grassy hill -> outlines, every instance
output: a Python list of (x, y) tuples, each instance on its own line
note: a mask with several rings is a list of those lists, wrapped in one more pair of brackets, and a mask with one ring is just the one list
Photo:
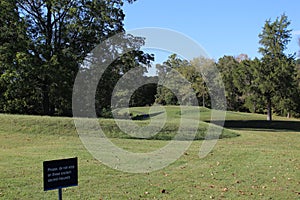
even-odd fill
[[(63, 189), (63, 199), (300, 199), (300, 142), (300, 129), (298, 129), (300, 121), (295, 119), (275, 118), (275, 121), (266, 125), (265, 116), (245, 113), (227, 112), (226, 118), (229, 122), (226, 131), (231, 134), (239, 134), (239, 137), (225, 138), (219, 141), (213, 150), (207, 157), (200, 159), (198, 155), (202, 140), (196, 140), (181, 158), (164, 169), (145, 174), (130, 174), (111, 169), (92, 157), (80, 141), (71, 118), (10, 115), (0, 114), (0, 199), (57, 199), (57, 191), (43, 192), (42, 167), (42, 161), (78, 156), (79, 164), (79, 186)], [(126, 139), (117, 131), (116, 126), (111, 119), (99, 119), (100, 123), (107, 131), (111, 141), (120, 147), (133, 152), (148, 152), (164, 146), (169, 142), (166, 138), (152, 138), (153, 140)], [(164, 128), (166, 133), (168, 128), (173, 129), (176, 122), (182, 116), (177, 107), (165, 107), (169, 117)], [(149, 113), (149, 108), (132, 108), (130, 112), (135, 116)], [(201, 120), (210, 121), (210, 110), (201, 107)], [(134, 121), (142, 126), (149, 124), (150, 119)], [(209, 125), (205, 122), (201, 122), (199, 127), (202, 131)], [(193, 115), (190, 111), (186, 116), (193, 120)]]
[[(37, 116), (11, 115), (0, 115), (0, 119), (2, 126), (0, 127), (0, 131), (8, 131), (29, 134), (41, 134), (65, 136), (77, 135), (77, 133), (72, 118)], [(155, 123), (151, 125), (153, 130), (160, 129), (159, 133), (147, 139), (154, 140), (170, 140), (176, 135), (182, 116), (190, 121), (199, 119), (195, 117), (194, 109), (192, 107), (185, 113), (181, 114), (179, 107), (173, 106), (165, 107), (167, 115), (166, 123), (160, 128)], [(125, 133), (119, 128), (114, 119), (98, 119), (101, 127), (108, 138), (117, 138), (132, 139), (139, 138), (139, 136), (134, 137)], [(204, 139), (208, 125), (208, 123), (201, 121), (194, 139), (196, 140), (200, 140)], [(139, 108), (132, 108), (130, 112), (135, 116), (149, 113), (149, 107), (141, 107)], [(236, 132), (224, 128), (219, 138), (227, 138), (239, 136)], [(134, 123), (140, 127), (149, 125), (150, 121), (150, 117), (142, 120), (135, 120)], [(209, 109), (204, 108), (200, 108), (201, 114), (206, 116), (210, 115)], [(155, 115), (157, 112), (150, 112), (153, 116), (154, 119), (156, 116), (159, 121), (162, 114), (161, 112), (157, 115)], [(186, 131), (188, 134), (191, 130), (187, 128)], [(120, 122), (125, 120), (119, 119)]]

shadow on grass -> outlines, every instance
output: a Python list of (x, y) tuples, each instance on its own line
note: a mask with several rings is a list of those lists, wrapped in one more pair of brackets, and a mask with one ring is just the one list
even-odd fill
[[(250, 129), (254, 131), (283, 131), (281, 130), (290, 131), (295, 131), (300, 132), (300, 121), (275, 121), (257, 120), (229, 120), (225, 121), (224, 126), (225, 128), (238, 129)], [(205, 122), (212, 123), (217, 125), (221, 125), (223, 123), (220, 121), (207, 121)]]
[(132, 120), (147, 120), (151, 117), (154, 117), (159, 115), (165, 112), (155, 112), (157, 113), (145, 114), (139, 114), (133, 117), (132, 116)]

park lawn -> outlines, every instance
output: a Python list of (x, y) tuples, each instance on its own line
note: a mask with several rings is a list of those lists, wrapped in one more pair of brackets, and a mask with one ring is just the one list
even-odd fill
[[(249, 113), (241, 112), (226, 111), (225, 116), (226, 116), (226, 120), (266, 120), (267, 116), (266, 115)], [(211, 119), (211, 114), (212, 110), (208, 108), (200, 107), (192, 107), (194, 106), (186, 107), (182, 106), (183, 108), (187, 110), (188, 117), (192, 119), (196, 119), (196, 118), (193, 112), (197, 110), (198, 111), (200, 111), (200, 117), (201, 121), (210, 121)], [(170, 118), (174, 119), (179, 118), (180, 118), (180, 106), (164, 106), (163, 109), (165, 109)], [(132, 107), (134, 108), (130, 108), (130, 112), (134, 114), (149, 113), (149, 110), (151, 110), (151, 107)], [(275, 120), (287, 120), (285, 117), (277, 116), (273, 116), (274, 121)], [(290, 121), (298, 121), (297, 119), (291, 118), (292, 119), (287, 119)]]
[[(206, 157), (202, 159), (198, 158), (199, 149), (202, 144), (201, 140), (194, 141), (191, 146), (181, 158), (164, 169), (144, 174), (134, 174), (121, 172), (106, 166), (92, 157), (82, 144), (75, 130), (72, 119), (68, 118), (24, 116), (14, 115), (0, 115), (1, 126), (0, 131), (0, 199), (57, 199), (57, 191), (43, 191), (42, 168), (42, 161), (48, 160), (72, 157), (78, 157), (79, 165), (79, 186), (63, 189), (63, 199), (300, 199), (300, 142), (300, 131), (289, 130), (257, 128), (254, 130), (250, 128), (239, 128), (235, 130), (241, 136), (219, 140), (212, 152)], [(167, 144), (168, 140), (144, 140), (120, 138), (111, 138), (112, 142), (128, 150), (135, 152), (149, 152)], [(263, 120), (265, 116), (246, 114), (242, 120)], [(231, 113), (230, 120), (241, 120), (239, 116), (245, 113)], [(287, 119), (280, 118), (281, 122)], [(299, 122), (293, 118), (293, 122)]]

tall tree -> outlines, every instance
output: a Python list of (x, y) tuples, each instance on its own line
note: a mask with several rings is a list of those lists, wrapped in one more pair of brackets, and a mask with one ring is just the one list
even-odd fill
[(258, 84), (258, 88), (260, 92), (264, 97), (266, 101), (267, 107), (267, 120), (272, 121), (272, 107), (274, 102), (272, 102), (272, 98), (276, 96), (281, 96), (282, 99), (286, 99), (290, 98), (292, 91), (294, 80), (295, 71), (294, 64), (294, 57), (291, 55), (287, 55), (284, 53), (285, 49), (291, 38), (291, 31), (289, 28), (290, 22), (284, 13), (280, 18), (278, 16), (275, 21), (267, 20), (264, 25), (262, 33), (259, 34), (260, 41), (258, 42), (262, 45), (259, 49), (259, 51), (262, 55), (262, 65), (258, 65), (255, 70), (256, 74), (255, 82)]
[(190, 70), (192, 71), (191, 75), (192, 75), (189, 81), (191, 81), (193, 89), (195, 90), (198, 99), (200, 105), (202, 104), (203, 107), (211, 107), (211, 101), (209, 91), (207, 85), (208, 78), (206, 81), (203, 75), (204, 72), (209, 72), (209, 69), (214, 67), (213, 66), (217, 64), (211, 59), (202, 57), (198, 57), (196, 58), (195, 58), (190, 61), (191, 65), (192, 66)]
[(34, 96), (27, 86), (30, 84), (34, 84), (34, 82), (28, 82), (28, 84), (25, 84), (30, 67), (28, 65), (22, 66), (29, 60), (30, 55), (28, 54), (27, 49), (30, 43), (29, 39), (26, 35), (26, 26), (25, 22), (19, 15), (19, 11), (15, 0), (4, 0), (0, 2), (0, 111), (5, 112), (9, 112), (14, 113), (19, 111), (17, 110), (27, 110), (30, 112), (31, 108), (26, 103), (24, 99), (27, 98), (33, 100)]
[[(8, 1), (5, 0), (1, 2), (1, 18), (5, 20), (6, 13), (12, 13), (14, 16), (7, 20), (10, 25), (25, 23), (27, 31), (24, 37), (29, 39), (30, 42), (23, 46), (27, 49), (23, 52), (21, 47), (16, 45), (17, 50), (16, 57), (14, 64), (18, 66), (20, 70), (18, 71), (12, 68), (5, 71), (7, 87), (3, 89), (6, 96), (6, 106), (10, 102), (16, 112), (23, 113), (28, 113), (28, 108), (31, 108), (35, 114), (40, 114), (51, 115), (55, 114), (64, 115), (71, 115), (72, 86), (77, 73), (79, 69), (79, 65), (93, 48), (102, 41), (117, 33), (124, 33), (123, 25), (124, 15), (122, 8), (125, 1), (131, 3), (136, 0), (119, 0), (109, 1), (87, 0), (78, 1), (70, 0), (16, 0)], [(145, 61), (149, 58), (140, 51), (136, 51), (129, 55), (125, 56), (121, 59), (127, 59), (127, 64), (129, 59)], [(12, 47), (14, 42), (19, 40), (9, 40)], [(9, 38), (9, 35), (1, 37), (5, 39)], [(1, 42), (1, 49), (4, 45)], [(16, 92), (12, 89), (18, 89)], [(23, 111), (20, 107), (24, 107)], [(124, 71), (124, 69), (117, 72)], [(120, 63), (119, 61), (114, 64)]]

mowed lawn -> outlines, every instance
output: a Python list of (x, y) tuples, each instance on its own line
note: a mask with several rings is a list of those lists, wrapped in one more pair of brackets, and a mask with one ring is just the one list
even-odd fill
[[(78, 157), (79, 165), (79, 186), (63, 189), (63, 199), (185, 199), (300, 199), (300, 120), (275, 117), (274, 123), (266, 123), (264, 115), (258, 115), (243, 113), (228, 112), (226, 117), (228, 121), (224, 134), (229, 136), (220, 139), (214, 149), (207, 157), (200, 159), (198, 155), (202, 140), (195, 140), (189, 149), (178, 160), (162, 170), (140, 174), (125, 173), (106, 166), (92, 157), (82, 144), (75, 129), (72, 118), (8, 115), (0, 115), (0, 199), (57, 199), (57, 190), (43, 192), (43, 186), (42, 167), (43, 161), (48, 160), (72, 157)], [(126, 138), (110, 125), (106, 130), (113, 129), (115, 130), (107, 134), (112, 142), (125, 149), (135, 152), (149, 152), (165, 145), (169, 142), (162, 137), (151, 140), (142, 140)], [(165, 107), (172, 118), (181, 118), (177, 107)], [(210, 121), (210, 110), (201, 108), (201, 120)], [(147, 113), (149, 108), (135, 108), (131, 111), (135, 114)], [(112, 124), (111, 120), (100, 120), (100, 125)], [(147, 120), (136, 123), (146, 124)], [(201, 122), (201, 126), (205, 126), (205, 122)]]

